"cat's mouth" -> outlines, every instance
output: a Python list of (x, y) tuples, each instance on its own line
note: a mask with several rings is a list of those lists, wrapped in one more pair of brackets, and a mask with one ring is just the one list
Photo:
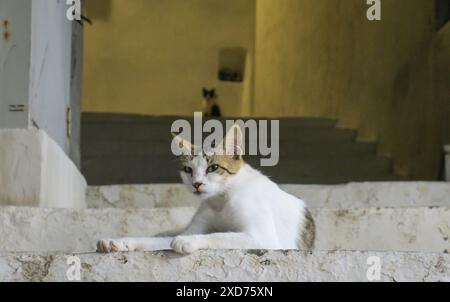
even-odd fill
[(195, 195), (199, 195), (199, 196), (205, 193), (206, 192), (196, 191), (194, 193)]

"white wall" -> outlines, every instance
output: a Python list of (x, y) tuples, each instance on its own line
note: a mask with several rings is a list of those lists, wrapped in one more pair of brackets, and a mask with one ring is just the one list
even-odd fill
[[(30, 0), (0, 0), (0, 128), (24, 128), (28, 126), (28, 90), (29, 68), (30, 44), (31, 25), (30, 23), (31, 9)], [(20, 105), (25, 105), (23, 112), (10, 112), (10, 105)], [(5, 38), (5, 33), (8, 33), (8, 39)], [(4, 25), (7, 21), (7, 26)]]
[(43, 130), (13, 129), (0, 129), (0, 205), (63, 208), (86, 208), (85, 199), (86, 181), (73, 163), (56, 143)]
[[(76, 28), (74, 23), (66, 19), (67, 6), (66, 1), (46, 0), (0, 0), (0, 204), (18, 206), (23, 205), (49, 207), (84, 207), (86, 181), (66, 154), (79, 158), (79, 127), (80, 97), (80, 64), (72, 64), (72, 27)], [(75, 123), (72, 128), (74, 144), (70, 146), (70, 138), (67, 134), (67, 109), (72, 102), (75, 109), (72, 117)], [(11, 105), (24, 105), (22, 112), (11, 112)], [(81, 40), (80, 34), (73, 40)]]
[[(78, 161), (79, 155), (79, 123), (81, 96), (81, 55), (78, 64), (72, 60), (72, 53), (77, 50), (81, 54), (81, 50), (75, 46), (72, 50), (73, 27), (79, 25), (67, 19), (66, 14), (68, 7), (66, 1), (46, 0), (0, 0), (0, 128), (36, 128), (44, 130), (52, 137), (65, 152)], [(72, 123), (73, 147), (69, 146), (71, 141), (67, 134), (66, 112), (69, 106), (73, 107)], [(11, 112), (11, 105), (24, 105), (23, 112)], [(75, 41), (82, 42), (82, 30), (78, 30), (78, 35), (74, 37)]]
[(40, 129), (44, 129), (67, 153), (69, 149), (69, 142), (67, 136), (66, 111), (70, 103), (70, 91), (72, 22), (66, 19), (67, 6), (65, 1), (32, 0), (32, 15), (30, 83), (30, 116), (32, 124), (36, 124)]

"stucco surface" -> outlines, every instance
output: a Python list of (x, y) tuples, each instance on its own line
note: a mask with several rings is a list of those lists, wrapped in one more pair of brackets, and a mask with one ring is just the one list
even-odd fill
[[(377, 207), (415, 207), (438, 206), (450, 206), (450, 184), (434, 182), (373, 182), (369, 183), (354, 183), (332, 186), (308, 185), (281, 185), (280, 187), (287, 192), (302, 199), (312, 208), (326, 207), (331, 208), (354, 208)], [(87, 191), (87, 202), (89, 207), (96, 208), (106, 208), (110, 207), (121, 208), (156, 208), (165, 207), (198, 206), (200, 201), (197, 197), (189, 192), (183, 184), (154, 184), (152, 185), (131, 185), (111, 186), (89, 187)]]
[[(181, 257), (170, 252), (115, 254), (106, 255), (94, 254), (77, 254), (80, 267), (80, 281), (173, 281), (210, 282), (221, 281), (242, 282), (283, 281), (287, 282), (298, 281), (345, 281), (368, 282), (367, 274), (370, 267), (367, 263), (370, 256), (380, 259), (380, 281), (390, 282), (423, 281), (450, 281), (450, 256), (445, 254), (408, 253), (390, 252), (385, 253), (375, 252), (316, 252), (312, 253), (288, 251), (202, 251), (192, 255)], [(68, 281), (68, 275), (73, 276), (68, 260), (73, 254), (4, 254), (0, 255), (0, 281), (28, 281), (61, 282)]]

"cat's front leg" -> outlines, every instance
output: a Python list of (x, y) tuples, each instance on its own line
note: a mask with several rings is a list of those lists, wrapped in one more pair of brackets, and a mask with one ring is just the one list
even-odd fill
[(173, 240), (173, 237), (149, 237), (147, 238), (128, 238), (112, 239), (100, 240), (97, 244), (97, 252), (102, 253), (128, 252), (139, 251), (154, 251), (169, 250), (171, 249), (170, 244)]
[(195, 235), (191, 235), (193, 236), (179, 236), (175, 238), (174, 239), (171, 243), (171, 249), (180, 254), (189, 254), (193, 253), (198, 250), (204, 248), (204, 245), (199, 237)]
[(230, 249), (259, 249), (262, 247), (253, 238), (253, 237), (245, 233), (216, 233), (205, 235), (177, 236), (171, 243), (171, 248), (176, 252), (182, 254), (191, 254), (198, 250), (207, 249), (221, 249), (225, 250)]
[(97, 243), (97, 252), (100, 253), (109, 253), (124, 252), (128, 252), (135, 251), (136, 249), (136, 243), (132, 240), (134, 239), (123, 238), (119, 238), (121, 239), (107, 239), (99, 240)]

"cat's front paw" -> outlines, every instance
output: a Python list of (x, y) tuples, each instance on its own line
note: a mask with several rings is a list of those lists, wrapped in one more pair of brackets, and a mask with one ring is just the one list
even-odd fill
[(185, 254), (185, 255), (194, 253), (196, 251), (200, 248), (196, 241), (191, 238), (180, 236), (174, 239), (171, 244), (171, 248), (176, 252), (180, 254)]
[(108, 253), (125, 252), (134, 251), (135, 249), (132, 243), (126, 240), (118, 239), (106, 239), (98, 241), (97, 246), (97, 252), (100, 253)]

